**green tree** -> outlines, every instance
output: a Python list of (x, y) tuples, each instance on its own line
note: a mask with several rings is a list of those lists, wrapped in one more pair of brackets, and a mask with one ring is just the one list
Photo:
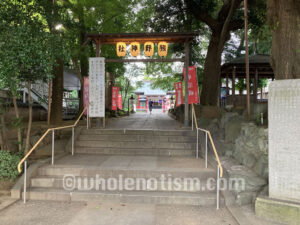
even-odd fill
[(67, 8), (63, 6), (62, 1), (58, 0), (40, 0), (35, 2), (39, 7), (36, 12), (40, 17), (44, 24), (52, 35), (56, 37), (56, 41), (52, 43), (53, 47), (57, 49), (59, 54), (57, 54), (56, 62), (53, 66), (53, 79), (49, 82), (52, 86), (51, 100), (50, 98), (51, 103), (50, 108), (47, 112), (51, 114), (50, 121), (51, 124), (58, 124), (62, 122), (62, 108), (64, 85), (63, 87), (64, 79), (64, 66), (68, 60), (68, 55), (66, 50), (65, 52), (65, 41), (64, 32), (60, 29), (61, 23), (67, 13)]
[[(0, 80), (1, 88), (8, 88), (12, 95), (17, 119), (21, 122), (21, 120), (18, 110), (16, 99), (18, 96), (18, 90), (26, 85), (29, 91), (28, 97), (29, 107), (29, 120), (26, 133), (25, 154), (29, 149), (29, 142), (32, 120), (32, 107), (30, 95), (31, 84), (38, 80), (48, 80), (52, 72), (53, 66), (55, 63), (55, 51), (52, 44), (55, 38), (48, 31), (36, 13), (38, 7), (31, 0), (22, 0), (20, 1), (2, 1), (0, 4), (0, 27), (1, 31), (0, 38), (0, 44), (1, 48), (0, 55)], [(19, 150), (21, 150), (21, 132), (19, 126), (18, 131)]]
[[(96, 57), (95, 49), (91, 41), (85, 36), (89, 33), (102, 33), (131, 32), (136, 25), (130, 21), (133, 17), (132, 9), (136, 3), (136, 1), (126, 0), (122, 1), (114, 0), (109, 1), (103, 0), (93, 1), (95, 0), (71, 0), (67, 1), (62, 1), (67, 10), (62, 23), (65, 29), (66, 40), (70, 53), (72, 63), (76, 70), (78, 77), (81, 82), (80, 111), (83, 109), (83, 77), (88, 76), (88, 57)], [(121, 63), (106, 64), (106, 72), (112, 73), (116, 77), (124, 75), (125, 71), (125, 66)], [(101, 51), (101, 56), (107, 58), (116, 58), (115, 46), (102, 46)]]
[[(201, 96), (201, 104), (208, 105), (216, 105), (220, 74), (221, 57), (225, 44), (230, 38), (230, 33), (243, 27), (243, 11), (242, 0), (215, 1), (205, 0), (185, 0), (188, 9), (194, 16), (194, 17), (208, 25), (211, 31), (211, 35), (204, 67), (203, 88)], [(249, 11), (249, 19), (250, 25), (252, 22), (259, 26), (264, 23), (265, 4), (264, 0), (250, 0), (248, 5)]]
[[(170, 0), (166, 1), (155, 1), (154, 6), (156, 16), (152, 19), (150, 24), (154, 24), (154, 30), (158, 30), (161, 26), (163, 31), (187, 31), (200, 30), (202, 35), (209, 35), (209, 43), (203, 69), (203, 84), (201, 98), (201, 104), (208, 105), (216, 105), (217, 103), (218, 90), (220, 77), (221, 56), (226, 42), (230, 39), (230, 33), (241, 28), (242, 28), (244, 23), (243, 16), (242, 0), (231, 0), (225, 1), (217, 0), (213, 1), (209, 0), (187, 0), (183, 1), (179, 0)], [(249, 21), (259, 26), (264, 23), (265, 4), (265, 0), (249, 0)]]

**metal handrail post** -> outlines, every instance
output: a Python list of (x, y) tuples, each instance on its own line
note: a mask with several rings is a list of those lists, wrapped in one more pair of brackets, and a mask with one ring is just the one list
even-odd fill
[(74, 154), (74, 131), (75, 127), (72, 127), (72, 157)]
[(199, 131), (197, 128), (197, 143), (196, 154), (196, 158), (200, 157), (199, 156), (199, 152), (198, 154), (199, 150), (199, 136), (198, 138), (199, 134), (198, 136)]
[(26, 202), (26, 195), (27, 181), (27, 160), (25, 160), (24, 165), (24, 186), (23, 193), (24, 191), (23, 196), (23, 201), (25, 205)]
[(53, 128), (52, 130), (52, 159), (51, 164), (54, 165), (54, 154), (55, 140), (55, 132)]
[(220, 168), (218, 164), (217, 175), (217, 211), (219, 208), (219, 199), (220, 185)]
[(205, 132), (206, 136), (205, 149), (205, 168), (208, 168), (208, 158), (207, 160), (208, 154), (208, 137), (207, 132)]
[(52, 131), (52, 164), (54, 164), (54, 131), (56, 130), (60, 130), (69, 128), (76, 127), (83, 115), (86, 110), (87, 110), (90, 103), (88, 103), (88, 104), (84, 109), (74, 124), (72, 125), (65, 126), (52, 128), (47, 129), (47, 130), (41, 137), (28, 152), (20, 161), (17, 166), (18, 172), (21, 173), (21, 167), (22, 165), (25, 161), (30, 155), (37, 147), (48, 134), (49, 133)]
[(193, 119), (194, 115), (193, 117), (194, 109), (192, 106), (192, 132), (194, 129), (194, 117)]
[(89, 129), (89, 106), (87, 109), (87, 129)]

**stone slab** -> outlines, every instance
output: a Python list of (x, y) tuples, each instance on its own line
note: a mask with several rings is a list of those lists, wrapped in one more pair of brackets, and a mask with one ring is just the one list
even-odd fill
[(269, 89), (269, 117), (268, 115), (269, 123), (269, 188), (269, 194), (271, 198), (300, 202), (300, 153), (299, 149), (300, 143), (300, 83), (300, 79), (295, 79), (291, 80), (279, 80), (271, 82)]

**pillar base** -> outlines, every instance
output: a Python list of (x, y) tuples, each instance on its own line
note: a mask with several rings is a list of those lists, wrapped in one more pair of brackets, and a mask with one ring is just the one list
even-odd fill
[(255, 206), (255, 212), (257, 216), (264, 218), (271, 221), (278, 222), (286, 224), (299, 224), (300, 218), (300, 203), (275, 199), (267, 197), (259, 197), (256, 199)]
[(184, 126), (187, 127), (189, 127), (189, 121), (187, 120), (184, 121)]

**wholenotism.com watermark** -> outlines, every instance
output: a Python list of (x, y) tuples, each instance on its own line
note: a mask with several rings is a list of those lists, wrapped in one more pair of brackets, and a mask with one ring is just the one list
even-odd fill
[[(99, 175), (92, 177), (77, 177), (72, 174), (68, 174), (63, 177), (63, 186), (64, 190), (71, 191), (77, 190), (84, 191), (88, 191), (92, 190), (99, 191), (136, 191), (134, 190), (141, 191), (213, 191), (217, 189), (217, 178), (209, 178), (205, 180), (196, 177), (190, 178), (175, 178), (170, 175), (163, 174), (159, 177), (145, 178), (136, 178), (124, 177), (121, 173), (118, 177), (104, 178)], [(231, 179), (220, 178), (220, 190), (228, 190), (232, 191), (239, 190), (245, 190), (245, 179), (239, 178), (229, 178)]]

